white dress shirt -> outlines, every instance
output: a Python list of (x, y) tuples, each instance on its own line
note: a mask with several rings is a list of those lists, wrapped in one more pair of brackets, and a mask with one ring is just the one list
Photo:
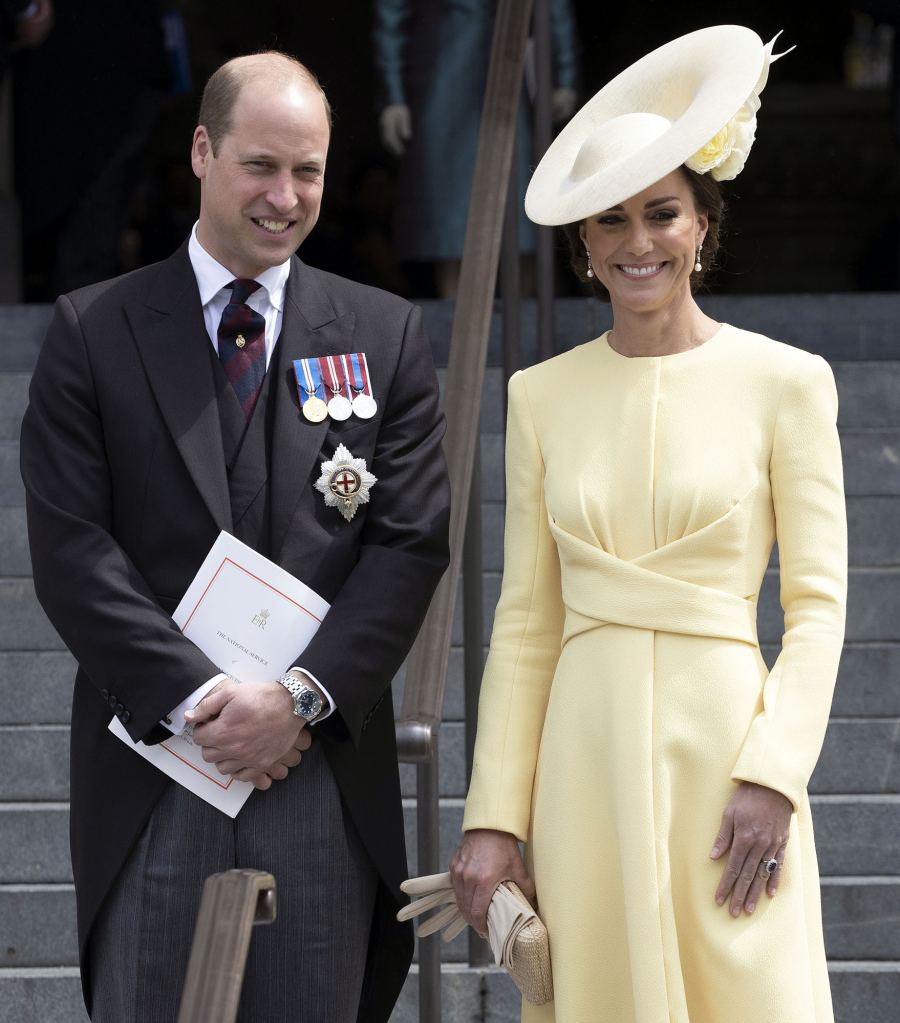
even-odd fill
[[(229, 286), (236, 277), (208, 253), (197, 239), (197, 227), (196, 222), (190, 236), (188, 253), (197, 281), (207, 333), (214, 348), (218, 354), (218, 327), (231, 295)], [(283, 263), (267, 269), (255, 278), (261, 287), (247, 299), (247, 304), (265, 318), (265, 345), (267, 370), (281, 329), (285, 291), (290, 269), (290, 259)], [(177, 735), (186, 727), (184, 713), (196, 707), (205, 695), (228, 676), (223, 672), (206, 681), (169, 713), (163, 724)], [(330, 695), (320, 681), (300, 666), (294, 666), (317, 684), (327, 701), (328, 708), (316, 721), (322, 721), (333, 712), (335, 705)]]

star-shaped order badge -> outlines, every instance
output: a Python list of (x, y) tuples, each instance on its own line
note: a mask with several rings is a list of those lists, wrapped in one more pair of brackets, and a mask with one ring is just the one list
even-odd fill
[(370, 499), (370, 490), (378, 480), (368, 469), (364, 459), (354, 457), (344, 445), (340, 444), (331, 460), (322, 462), (320, 467), (321, 475), (314, 485), (324, 496), (326, 507), (336, 507), (348, 522), (353, 518), (360, 504), (368, 503)]

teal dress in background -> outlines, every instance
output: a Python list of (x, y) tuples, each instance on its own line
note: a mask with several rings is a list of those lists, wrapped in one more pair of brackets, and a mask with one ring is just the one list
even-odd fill
[[(394, 231), (395, 253), (399, 259), (413, 261), (461, 259), (497, 0), (376, 0), (374, 30), (375, 55), (382, 86), (380, 105), (405, 104), (411, 109), (413, 134), (400, 163)], [(555, 87), (577, 88), (577, 43), (571, 0), (551, 0)], [(531, 104), (524, 95), (520, 105), (516, 157), (519, 196), (523, 198), (535, 162), (532, 155)], [(521, 213), (519, 233), (520, 251), (531, 252), (535, 246), (534, 226)]]

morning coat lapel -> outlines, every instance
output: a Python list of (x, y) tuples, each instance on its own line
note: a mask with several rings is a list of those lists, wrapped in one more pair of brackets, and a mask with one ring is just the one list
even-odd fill
[(160, 265), (158, 274), (145, 299), (126, 303), (125, 312), (134, 335), (138, 350), (161, 413), (200, 495), (219, 528), (231, 532), (232, 521), (217, 401), (210, 362), (210, 345), (195, 277), (185, 243), (175, 254)]
[(295, 256), (287, 284), (281, 331), (277, 344), (281, 348), (279, 375), (277, 386), (274, 429), (272, 443), (272, 550), (275, 560), (279, 557), (301, 495), (305, 488), (311, 488), (319, 473), (316, 461), (331, 423), (329, 418), (318, 424), (309, 423), (302, 414), (293, 367), (294, 359), (350, 352), (352, 348), (356, 318), (352, 312), (338, 315), (316, 275)]

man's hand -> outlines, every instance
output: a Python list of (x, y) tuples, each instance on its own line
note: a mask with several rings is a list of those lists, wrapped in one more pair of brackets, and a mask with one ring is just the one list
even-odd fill
[(450, 873), (459, 908), (466, 921), (483, 937), (487, 936), (487, 910), (497, 886), (505, 880), (512, 880), (530, 901), (535, 901), (535, 886), (524, 866), (516, 837), (506, 832), (475, 829), (465, 834), (450, 863)]
[(36, 48), (42, 43), (53, 27), (54, 19), (54, 12), (52, 0), (35, 0), (31, 7), (18, 17), (16, 23), (16, 38), (13, 48)]
[(412, 136), (412, 124), (410, 108), (404, 104), (391, 104), (384, 108), (380, 115), (380, 131), (382, 142), (391, 154), (397, 157), (401, 156), (405, 150), (405, 146)]
[(308, 750), (312, 743), (312, 739), (309, 729), (302, 728), (295, 744), (280, 761), (272, 765), (263, 772), (251, 773), (247, 770), (242, 771), (241, 780), (248, 781), (260, 790), (266, 790), (271, 787), (273, 781), (282, 780), (287, 777), (289, 770), (299, 765), (304, 751)]
[[(775, 896), (783, 864), (793, 806), (783, 794), (763, 786), (742, 781), (735, 791), (722, 817), (722, 823), (710, 855), (716, 861), (730, 848), (731, 852), (716, 893), (716, 902), (722, 906), (730, 896), (730, 911), (733, 917), (739, 917), (742, 910), (753, 913), (764, 887), (770, 898)], [(778, 868), (767, 878), (763, 865), (772, 858), (778, 862)]]
[(215, 764), (221, 773), (257, 784), (263, 773), (275, 778), (285, 777), (294, 755), (291, 751), (298, 749), (298, 738), (306, 723), (293, 714), (293, 701), (287, 690), (279, 683), (241, 684), (229, 679), (220, 683), (193, 710), (186, 713), (185, 720), (193, 726), (193, 741), (203, 747), (203, 760)]

